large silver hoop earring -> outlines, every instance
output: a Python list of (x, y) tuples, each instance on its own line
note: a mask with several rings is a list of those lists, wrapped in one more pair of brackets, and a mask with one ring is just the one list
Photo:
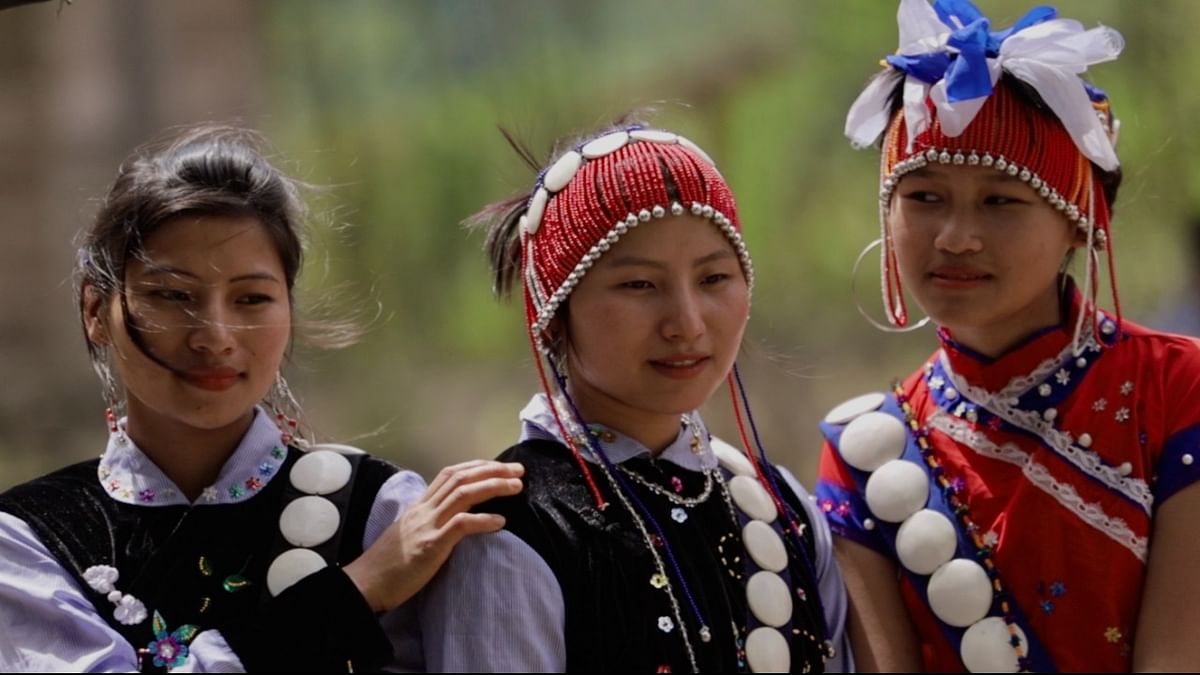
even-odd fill
[(859, 254), (852, 268), (851, 281), (851, 289), (853, 301), (857, 310), (862, 317), (876, 329), (886, 333), (907, 333), (920, 329), (930, 322), (930, 318), (926, 316), (914, 324), (904, 327), (897, 327), (892, 325), (880, 323), (868, 314), (862, 305), (857, 292), (856, 281), (858, 271), (864, 258), (875, 248), (882, 245), (884, 239), (878, 238), (868, 244)]

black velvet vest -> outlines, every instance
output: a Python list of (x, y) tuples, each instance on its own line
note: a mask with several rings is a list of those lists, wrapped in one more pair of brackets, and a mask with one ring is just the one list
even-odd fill
[[(656, 568), (645, 539), (602, 475), (596, 471), (598, 484), (610, 506), (599, 511), (577, 465), (566, 447), (554, 441), (530, 440), (509, 448), (498, 459), (525, 464), (525, 490), (519, 495), (487, 502), (476, 510), (504, 514), (507, 529), (531, 546), (552, 569), (563, 592), (566, 616), (567, 671), (622, 672), (689, 672), (691, 665), (667, 593), (651, 583)], [(740, 532), (747, 519), (739, 510), (736, 524), (718, 486), (705, 502), (682, 510), (687, 517), (680, 522), (677, 505), (634, 482), (634, 491), (663, 529), (698, 609), (710, 626), (712, 641), (703, 642), (690, 604), (661, 546), (659, 550), (672, 580), (699, 669), (704, 672), (748, 671), (743, 648), (747, 631), (759, 625), (747, 607), (745, 582), (755, 570), (742, 544)], [(790, 641), (792, 672), (822, 672), (825, 634), (817, 586), (805, 560), (816, 560), (812, 536), (804, 536), (804, 551), (799, 551), (786, 539), (790, 566), (781, 574), (794, 594), (793, 620), (780, 629)], [(635, 458), (622, 463), (643, 477), (666, 487), (669, 479), (655, 460)], [(702, 493), (704, 475), (670, 466), (670, 474), (683, 480), (683, 496)], [(790, 489), (783, 495), (808, 531), (805, 511)]]
[[(253, 612), (270, 598), (265, 582), (267, 568), (278, 553), (290, 547), (279, 532), (279, 516), (284, 506), (299, 494), (291, 485), (286, 474), (302, 453), (292, 447), (277, 476), (252, 497), (236, 504), (141, 506), (117, 502), (107, 494), (97, 478), (98, 460), (78, 463), (0, 494), (0, 509), (24, 520), (75, 581), (100, 615), (136, 649), (144, 649), (154, 638), (151, 618), (130, 627), (114, 619), (114, 605), (84, 581), (83, 572), (93, 565), (113, 565), (120, 573), (114, 588), (142, 600), (151, 616), (156, 612), (164, 619), (168, 633), (187, 623), (202, 629), (218, 628)], [(364, 455), (348, 457), (354, 467), (353, 488), (333, 500), (342, 515), (342, 529), (330, 542), (314, 549), (332, 563), (347, 564), (361, 553), (366, 522), (380, 486), (398, 470), (392, 464)], [(345, 668), (344, 659), (328, 663), (308, 662), (312, 669)], [(143, 654), (142, 670), (154, 670), (148, 655)]]

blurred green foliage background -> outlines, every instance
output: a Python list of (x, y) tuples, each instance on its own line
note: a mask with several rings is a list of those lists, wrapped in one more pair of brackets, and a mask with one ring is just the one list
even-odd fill
[[(0, 257), (0, 375), (0, 489), (104, 449), (103, 403), (88, 367), (68, 288), (73, 235), (88, 219), (125, 152), (169, 126), (205, 120), (236, 121), (265, 131), (289, 173), (323, 188), (313, 194), (312, 249), (299, 296), (363, 315), (369, 331), (359, 344), (336, 354), (298, 349), (288, 374), (312, 424), (325, 438), (354, 443), (429, 475), (444, 463), (496, 454), (513, 440), (518, 410), (537, 387), (518, 308), (492, 299), (479, 234), (463, 228), (461, 221), (484, 204), (529, 188), (534, 177), (496, 131), (501, 124), (544, 154), (556, 138), (602, 126), (629, 109), (653, 106), (652, 122), (690, 136), (713, 156), (734, 189), (759, 279), (742, 367), (768, 451), (807, 481), (813, 476), (819, 443), (816, 422), (832, 404), (909, 372), (935, 346), (931, 329), (900, 337), (878, 334), (856, 315), (850, 291), (850, 265), (876, 233), (877, 155), (852, 151), (841, 133), (845, 113), (882, 56), (896, 48), (895, 3), (881, 0), (607, 0), (600, 2), (521, 0), (190, 2), (183, 0), (79, 0), (73, 5), (38, 4), (0, 12), (0, 211), (8, 252)], [(1063, 16), (1119, 28), (1128, 42), (1121, 60), (1095, 68), (1090, 78), (1111, 93), (1119, 117), (1125, 182), (1116, 210), (1117, 260), (1125, 314), (1147, 322), (1196, 288), (1183, 227), (1200, 205), (1197, 134), (1200, 4), (1191, 0), (1072, 0), (1058, 4)], [(984, 0), (979, 6), (999, 25), (1009, 25), (1029, 7), (1023, 2)], [(717, 433), (732, 438), (727, 394), (720, 390), (706, 410)], [(857, 285), (877, 313), (875, 262), (863, 267)]]

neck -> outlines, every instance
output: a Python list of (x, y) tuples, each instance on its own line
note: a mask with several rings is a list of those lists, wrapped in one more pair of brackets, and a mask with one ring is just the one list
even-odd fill
[(1004, 318), (998, 321), (985, 325), (961, 326), (948, 326), (954, 341), (982, 355), (992, 359), (1002, 356), (1020, 344), (1032, 334), (1048, 326), (1059, 325), (1064, 322), (1063, 304), (1056, 286), (1052, 286), (1017, 316)]
[(648, 449), (653, 457), (657, 457), (677, 439), (680, 428), (680, 414), (637, 410), (599, 392), (575, 386), (569, 380), (567, 390), (578, 409), (584, 424), (599, 424), (629, 437)]
[(253, 409), (233, 423), (216, 429), (201, 429), (157, 416), (137, 414), (139, 406), (131, 400), (126, 430), (132, 441), (179, 489), (191, 501), (196, 501), (204, 489), (215, 482), (221, 469), (236, 449), (255, 417)]

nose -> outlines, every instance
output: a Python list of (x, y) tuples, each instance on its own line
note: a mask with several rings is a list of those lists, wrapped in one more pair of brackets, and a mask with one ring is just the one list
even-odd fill
[(979, 224), (976, 215), (966, 208), (950, 210), (938, 225), (938, 229), (934, 239), (934, 244), (937, 249), (955, 255), (974, 253), (982, 250), (983, 246)]
[(204, 352), (211, 354), (224, 354), (232, 351), (235, 343), (235, 328), (230, 322), (231, 315), (218, 303), (213, 303), (195, 311), (194, 322), (189, 330), (188, 339), (188, 346), (195, 351)]
[(664, 337), (669, 340), (687, 343), (694, 341), (705, 334), (706, 328), (703, 311), (703, 303), (697, 292), (690, 288), (683, 288), (669, 295), (667, 299), (668, 305), (662, 325), (662, 332)]

